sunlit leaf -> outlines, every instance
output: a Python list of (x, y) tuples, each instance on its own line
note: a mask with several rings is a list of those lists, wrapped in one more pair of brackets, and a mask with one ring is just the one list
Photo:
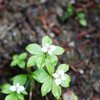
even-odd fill
[(49, 77), (48, 81), (45, 81), (41, 88), (42, 97), (43, 96), (44, 96), (51, 91), (52, 87), (52, 79), (50, 78)]
[(56, 85), (55, 82), (53, 82), (52, 87), (52, 92), (54, 96), (58, 99), (60, 98), (61, 94), (61, 87)]
[(41, 51), (41, 47), (37, 44), (29, 44), (26, 48), (26, 50), (32, 54), (39, 54)]
[(43, 83), (49, 79), (50, 77), (50, 75), (43, 69), (38, 69), (38, 70), (32, 73), (33, 78), (38, 81), (38, 82)]
[(46, 36), (44, 38), (43, 36), (42, 42), (42, 46), (45, 46), (45, 44), (52, 44), (52, 39), (50, 37)]

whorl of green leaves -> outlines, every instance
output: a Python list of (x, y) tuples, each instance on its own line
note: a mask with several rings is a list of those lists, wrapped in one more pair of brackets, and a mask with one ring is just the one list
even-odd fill
[[(58, 99), (60, 98), (62, 93), (61, 91), (61, 87), (68, 88), (71, 80), (70, 76), (68, 74), (63, 74), (66, 79), (65, 80), (61, 80), (61, 84), (57, 85), (55, 81), (56, 80), (53, 76), (54, 73), (59, 73), (59, 71), (63, 71), (65, 73), (69, 70), (69, 65), (65, 64), (62, 64), (57, 67), (56, 68), (58, 61), (58, 55), (60, 55), (64, 53), (64, 49), (62, 47), (58, 46), (56, 46), (52, 45), (52, 41), (53, 42), (51, 38), (47, 36), (46, 36), (42, 38), (42, 43), (43, 44), (39, 45), (35, 43), (30, 44), (25, 48), (30, 54), (30, 56), (27, 61), (27, 57), (27, 53), (22, 53), (19, 55), (17, 54), (13, 56), (11, 64), (12, 68), (14, 66), (19, 66), (17, 67), (23, 68), (29, 71), (30, 68), (30, 72), (27, 74), (21, 74), (14, 77), (10, 80), (12, 81), (13, 85), (18, 83), (23, 86), (28, 82), (28, 77), (30, 77), (32, 78), (38, 82), (42, 84), (41, 91), (42, 96), (44, 96), (51, 91), (53, 95), (54, 95), (56, 99)], [(23, 93), (19, 94), (16, 92), (14, 92), (9, 89), (11, 85), (10, 84), (6, 84), (2, 86), (2, 90), (1, 92), (5, 94), (8, 94), (5, 99), (6, 100), (24, 100), (24, 95), (28, 94), (27, 93), (26, 91), (23, 91)], [(46, 48), (46, 52), (43, 51), (42, 48)], [(32, 67), (34, 67), (35, 71), (31, 70)], [(28, 62), (26, 64), (25, 61), (26, 61)], [(62, 76), (57, 75), (59, 76), (58, 78)]]

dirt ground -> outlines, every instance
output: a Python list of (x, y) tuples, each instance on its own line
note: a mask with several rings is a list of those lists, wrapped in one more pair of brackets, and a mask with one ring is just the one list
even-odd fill
[[(88, 25), (85, 27), (81, 26), (78, 22), (75, 14), (69, 18), (67, 20), (63, 21), (61, 19), (64, 15), (65, 11), (66, 13), (67, 3), (71, 1), (69, 0), (0, 0), (0, 83), (4, 83), (9, 82), (9, 78), (20, 73), (25, 73), (25, 71), (18, 68), (11, 68), (10, 65), (12, 55), (16, 53), (20, 53), (24, 51), (27, 44), (34, 42), (35, 42), (40, 44), (42, 37), (46, 35), (50, 36), (52, 38), (55, 45), (59, 45), (65, 48), (65, 52), (60, 58), (59, 56), (60, 62), (61, 63), (67, 63), (70, 65), (70, 69), (69, 74), (70, 74), (72, 79), (70, 87), (68, 89), (64, 89), (63, 93), (65, 93), (70, 90), (74, 91), (74, 93), (78, 96), (79, 100), (100, 100), (100, 1), (98, 0), (75, 0), (75, 3), (72, 5), (75, 7), (75, 11), (77, 12), (81, 10), (85, 13)], [(49, 93), (46, 97), (42, 98), (40, 92), (40, 86), (38, 83), (35, 90), (33, 91), (32, 100), (54, 100), (53, 96)], [(4, 100), (5, 95), (1, 94), (0, 95), (0, 100)], [(27, 96), (25, 100), (29, 100), (29, 96)]]

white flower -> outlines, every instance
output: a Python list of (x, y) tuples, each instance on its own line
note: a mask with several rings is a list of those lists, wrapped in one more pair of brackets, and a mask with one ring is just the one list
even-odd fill
[(59, 70), (59, 71), (53, 74), (53, 76), (55, 79), (55, 81), (56, 85), (60, 85), (62, 81), (62, 80), (66, 80), (65, 74), (63, 70)]
[(25, 90), (24, 86), (23, 86), (18, 83), (15, 85), (10, 86), (10, 88), (9, 89), (14, 92), (15, 91), (19, 94)]
[(13, 85), (14, 86), (10, 86), (10, 90), (12, 91), (16, 91), (16, 87)]
[(56, 46), (47, 44), (45, 44), (45, 46), (40, 49), (45, 53), (47, 52), (48, 54), (52, 55), (53, 52), (56, 48)]
[(57, 86), (61, 84), (61, 79), (55, 79), (55, 82)]

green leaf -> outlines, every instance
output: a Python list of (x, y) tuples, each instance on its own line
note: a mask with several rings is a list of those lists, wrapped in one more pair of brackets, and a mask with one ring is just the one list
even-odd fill
[(79, 12), (78, 14), (77, 12), (77, 16), (80, 20), (81, 17), (82, 19), (85, 18), (85, 14), (83, 12)]
[(19, 74), (21, 75), (16, 75), (16, 76), (12, 78), (13, 84), (15, 84), (19, 83), (21, 85), (25, 85), (25, 84), (27, 80), (27, 75), (23, 74)]
[(64, 49), (62, 47), (56, 46), (56, 48), (54, 52), (53, 50), (53, 54), (58, 55), (60, 55), (64, 53)]
[(6, 96), (5, 100), (19, 100), (16, 95), (17, 94), (13, 93), (11, 94), (7, 96)]
[(38, 81), (38, 82), (43, 83), (49, 79), (50, 77), (50, 75), (43, 69), (38, 69), (38, 70), (32, 73), (33, 78)]
[(18, 59), (16, 59), (12, 61), (10, 65), (12, 67), (16, 66), (18, 63)]
[(85, 18), (81, 18), (83, 19), (79, 19), (79, 23), (83, 26), (87, 26), (87, 22)]
[(46, 67), (49, 73), (52, 74), (54, 73), (54, 70), (56, 65), (58, 61), (58, 58), (54, 55), (48, 55), (46, 59)]
[(18, 64), (19, 67), (21, 68), (25, 68), (25, 61), (19, 61)]
[(73, 14), (75, 10), (75, 9), (72, 5), (68, 5), (67, 12), (68, 10), (68, 12)]
[(53, 80), (52, 88), (52, 92), (55, 97), (57, 98), (55, 99), (59, 99), (61, 95), (61, 87), (56, 85), (54, 81)]
[(11, 85), (9, 84), (5, 84), (1, 87), (2, 91), (1, 92), (5, 94), (8, 94), (12, 92), (13, 91), (9, 91), (11, 90), (9, 89)]
[(27, 91), (22, 91), (21, 93), (24, 95), (28, 95)]
[(69, 5), (66, 12), (63, 17), (63, 21), (67, 19), (73, 15), (75, 10), (75, 8), (71, 5)]
[(63, 21), (67, 20), (71, 15), (72, 17), (72, 13), (66, 12), (62, 18)]
[(19, 100), (24, 100), (24, 96), (21, 94), (16, 94), (16, 95), (18, 99)]
[(15, 56), (14, 54), (12, 58), (15, 59), (13, 60), (18, 59), (19, 55), (18, 57), (18, 54), (15, 54)]
[(20, 61), (21, 60), (23, 60), (27, 57), (27, 53), (21, 53), (19, 56)]
[(36, 60), (36, 64), (39, 69), (43, 68), (45, 64), (45, 55), (43, 54), (39, 55), (38, 55)]
[(71, 80), (70, 76), (66, 74), (66, 80), (62, 80), (61, 85), (63, 87), (69, 87)]
[(67, 64), (61, 64), (61, 66), (60, 64), (57, 70), (57, 71), (62, 70), (65, 72), (69, 70), (69, 65)]
[(43, 96), (44, 96), (51, 91), (52, 87), (52, 78), (51, 78), (49, 79), (47, 80), (49, 81), (45, 81), (41, 88), (42, 97)]
[(74, 95), (74, 100), (78, 100), (78, 99), (77, 95)]
[(29, 44), (26, 48), (26, 50), (32, 54), (37, 54), (41, 53), (41, 47), (37, 44)]
[(52, 41), (50, 37), (46, 36), (44, 38), (43, 36), (42, 42), (42, 46), (45, 46), (45, 44), (52, 44)]
[(36, 56), (31, 56), (28, 60), (27, 67), (31, 67), (35, 65), (36, 60)]

